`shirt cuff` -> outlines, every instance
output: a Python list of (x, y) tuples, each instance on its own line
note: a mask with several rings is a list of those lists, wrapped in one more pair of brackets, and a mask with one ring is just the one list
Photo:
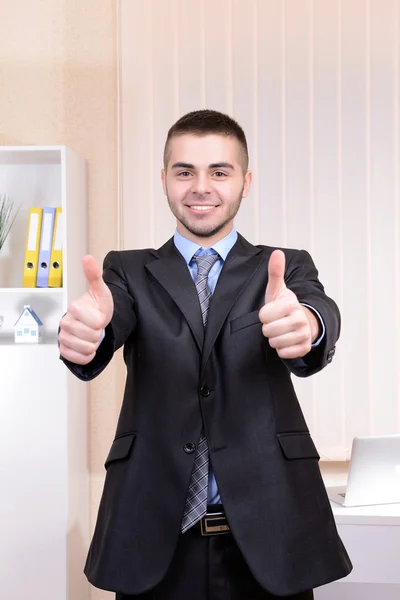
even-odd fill
[(102, 342), (105, 336), (105, 329), (103, 329), (103, 331), (97, 347), (98, 348)]
[(322, 318), (320, 314), (316, 309), (309, 305), (305, 303), (301, 303), (301, 305), (306, 307), (313, 311), (314, 313), (318, 318), (320, 322), (322, 332), (319, 338), (313, 343), (311, 347), (314, 348), (318, 346), (324, 338), (326, 329)]

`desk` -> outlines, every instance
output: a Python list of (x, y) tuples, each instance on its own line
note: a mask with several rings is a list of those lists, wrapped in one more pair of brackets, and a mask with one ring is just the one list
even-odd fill
[[(315, 600), (400, 600), (400, 504), (350, 508), (345, 508), (332, 502), (332, 507), (339, 533), (352, 561), (354, 567), (350, 575), (343, 579), (315, 590)], [(348, 465), (344, 463), (321, 463), (321, 471), (326, 486), (338, 486), (346, 484)]]

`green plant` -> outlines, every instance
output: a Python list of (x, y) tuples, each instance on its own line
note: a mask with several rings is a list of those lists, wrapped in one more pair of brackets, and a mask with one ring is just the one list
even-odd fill
[(1, 250), (6, 241), (16, 217), (18, 212), (14, 210), (14, 201), (10, 197), (5, 194), (0, 195), (0, 250)]

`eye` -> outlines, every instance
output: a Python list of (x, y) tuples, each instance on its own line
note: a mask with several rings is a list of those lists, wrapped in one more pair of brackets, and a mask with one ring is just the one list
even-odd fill
[(178, 175), (179, 177), (183, 177), (184, 178), (189, 176), (192, 174), (188, 171), (182, 171), (184, 172), (179, 172)]
[(215, 171), (217, 172), (214, 172), (214, 176), (216, 176), (218, 178), (222, 178), (227, 176), (227, 174), (223, 172), (219, 171)]

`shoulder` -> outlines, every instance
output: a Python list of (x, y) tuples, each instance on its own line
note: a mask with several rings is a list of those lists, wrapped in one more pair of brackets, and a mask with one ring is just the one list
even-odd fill
[(112, 250), (108, 252), (103, 261), (103, 272), (108, 277), (114, 273), (125, 279), (131, 276), (139, 276), (140, 273), (144, 271), (144, 267), (149, 261), (154, 259), (155, 250), (151, 249), (139, 249), (137, 250)]
[(170, 238), (164, 245), (157, 249), (153, 248), (134, 249), (126, 250), (113, 250), (109, 252), (104, 259), (105, 263), (119, 264), (121, 266), (125, 268), (125, 266), (132, 267), (140, 267), (151, 261), (164, 256), (168, 256), (173, 250), (176, 250), (174, 245), (173, 238)]
[(290, 261), (294, 260), (295, 262), (300, 261), (305, 261), (307, 262), (312, 261), (311, 257), (308, 251), (304, 249), (291, 248), (279, 246), (275, 246), (259, 244), (254, 245), (247, 241), (238, 231), (238, 244), (242, 246), (243, 250), (248, 253), (254, 253), (254, 251), (261, 254), (267, 258), (271, 255), (274, 250), (281, 250), (285, 254), (287, 265)]
[(307, 250), (303, 249), (289, 248), (277, 246), (259, 245), (255, 245), (265, 256), (269, 258), (273, 251), (277, 250), (281, 250), (285, 254), (287, 267), (290, 264), (313, 263), (311, 256)]
[(145, 248), (147, 249), (123, 250), (112, 250), (108, 252), (107, 256), (109, 256), (114, 260), (119, 260), (124, 263), (131, 262), (139, 262), (148, 260), (157, 255), (157, 250), (152, 248)]

